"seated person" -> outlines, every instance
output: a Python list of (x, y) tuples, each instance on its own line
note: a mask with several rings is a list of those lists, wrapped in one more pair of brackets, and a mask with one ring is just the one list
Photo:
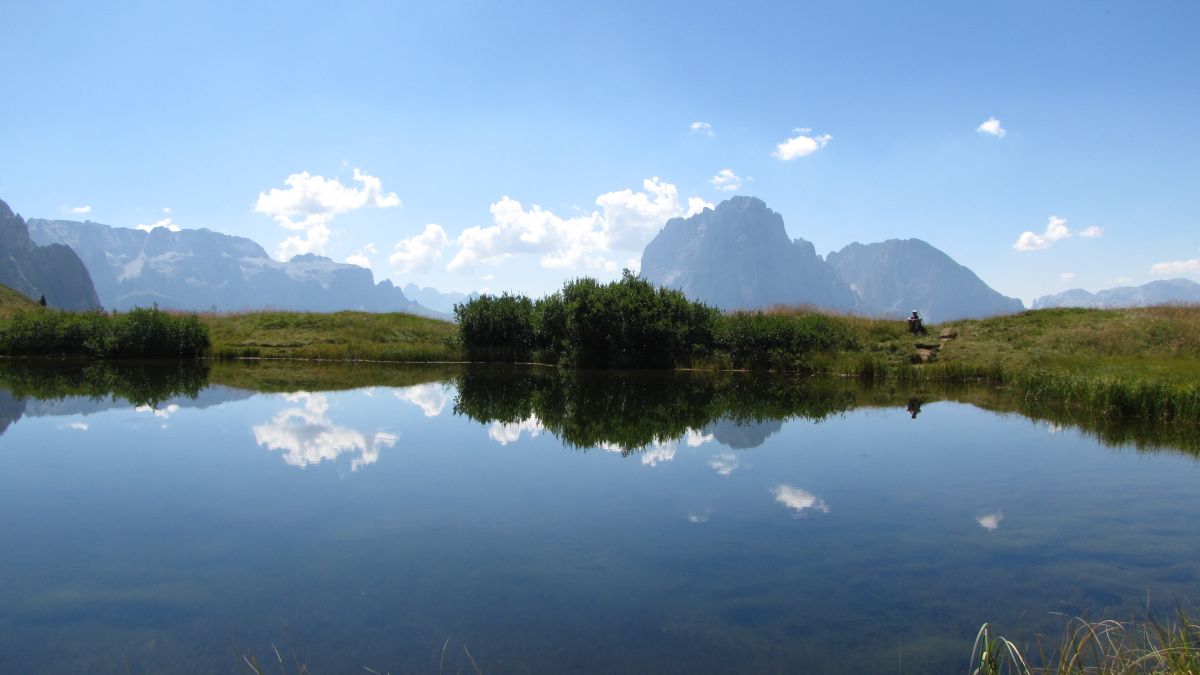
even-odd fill
[(919, 315), (917, 310), (914, 309), (911, 314), (907, 319), (909, 332), (913, 334), (924, 333), (926, 332), (924, 328), (922, 319)]

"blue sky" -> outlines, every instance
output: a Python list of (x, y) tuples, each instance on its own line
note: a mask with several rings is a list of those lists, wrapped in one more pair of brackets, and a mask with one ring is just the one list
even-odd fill
[(203, 227), (253, 238), (274, 255), (307, 251), (369, 263), (378, 277), (444, 289), (549, 291), (571, 276), (611, 277), (631, 261), (666, 218), (738, 193), (759, 196), (784, 216), (790, 235), (813, 241), (821, 254), (856, 241), (918, 236), (941, 248), (1002, 292), (1026, 299), (1072, 287), (1097, 289), (1173, 276), (1200, 277), (1200, 4), (1190, 2), (820, 3), (397, 3), (64, 3), (7, 1), (1, 8), (0, 75), (7, 101), (0, 111), (0, 197), (26, 217), (90, 219), (111, 225)]

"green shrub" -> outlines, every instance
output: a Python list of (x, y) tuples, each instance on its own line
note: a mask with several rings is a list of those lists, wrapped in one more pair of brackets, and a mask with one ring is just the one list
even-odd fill
[(819, 364), (828, 360), (819, 356), (858, 348), (854, 336), (844, 324), (830, 317), (816, 313), (792, 314), (772, 314), (756, 312), (740, 312), (720, 317), (716, 324), (715, 348), (729, 355), (735, 367), (756, 368), (771, 368), (813, 372), (820, 370)]
[(567, 282), (562, 290), (534, 302), (523, 296), (482, 296), (455, 308), (462, 344), (471, 360), (501, 361), (538, 360), (584, 367), (668, 368), (689, 363), (710, 353), (717, 310), (688, 300), (680, 292), (658, 288), (626, 271), (621, 280), (606, 285), (588, 277)]
[(480, 361), (518, 362), (531, 360), (535, 339), (534, 304), (528, 297), (505, 294), (500, 296), (482, 295), (468, 302), (456, 305), (454, 311), (464, 349), (469, 360)]
[(18, 312), (9, 319), (0, 322), (0, 353), (7, 355), (39, 356), (62, 355), (76, 355), (106, 358), (190, 358), (204, 355), (210, 347), (208, 331), (195, 315), (175, 316), (156, 309), (138, 309), (123, 313), (107, 314), (99, 311), (79, 313), (40, 309), (27, 312)]

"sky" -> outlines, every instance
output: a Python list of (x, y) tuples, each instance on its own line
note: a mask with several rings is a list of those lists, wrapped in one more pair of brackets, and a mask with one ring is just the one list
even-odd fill
[(850, 243), (916, 237), (937, 246), (1000, 292), (1026, 300), (1075, 287), (1094, 290), (1173, 277), (1200, 278), (1200, 2), (626, 2), (84, 3), (20, 0), (0, 3), (0, 80), (7, 103), (0, 107), (0, 198), (25, 217), (90, 220), (116, 226), (205, 228), (254, 239), (276, 258), (311, 252), (371, 267), (377, 278), (459, 291), (546, 293), (577, 276), (617, 278), (667, 220), (739, 194), (758, 196), (783, 217), (790, 235), (811, 240), (822, 255)]

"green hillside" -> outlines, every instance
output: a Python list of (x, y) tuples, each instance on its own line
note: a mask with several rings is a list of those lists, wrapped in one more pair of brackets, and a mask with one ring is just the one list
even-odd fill
[(31, 310), (39, 308), (38, 303), (30, 299), (23, 294), (7, 286), (0, 284), (0, 318), (7, 318), (12, 316), (16, 312), (20, 310)]
[(213, 356), (226, 358), (243, 357), (400, 361), (447, 361), (461, 359), (459, 351), (452, 343), (457, 328), (452, 323), (401, 313), (374, 313), (345, 311), (333, 313), (279, 312), (257, 312), (201, 315), (201, 320), (209, 328)]

